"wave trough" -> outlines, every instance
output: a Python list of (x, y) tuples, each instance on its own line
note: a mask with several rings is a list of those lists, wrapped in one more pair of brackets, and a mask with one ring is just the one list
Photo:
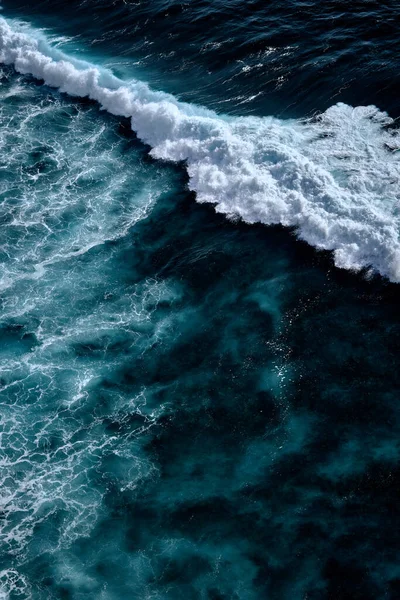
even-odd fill
[(70, 95), (91, 98), (112, 114), (131, 118), (131, 127), (143, 142), (151, 146), (151, 155), (157, 159), (186, 162), (189, 178), (189, 186), (196, 194), (198, 202), (213, 202), (217, 211), (250, 223), (279, 224), (296, 228), (297, 236), (319, 249), (332, 250), (337, 267), (355, 270), (366, 268), (379, 273), (394, 282), (400, 282), (400, 193), (400, 136), (391, 117), (372, 106), (354, 108), (341, 103), (333, 106), (319, 116), (305, 120), (282, 120), (271, 117), (226, 117), (197, 106), (180, 102), (171, 95), (151, 90), (144, 82), (123, 82), (107, 71), (71, 57), (52, 47), (41, 32), (32, 30), (23, 24), (1, 18), (0, 23), (0, 61), (15, 68), (19, 73), (29, 74)]

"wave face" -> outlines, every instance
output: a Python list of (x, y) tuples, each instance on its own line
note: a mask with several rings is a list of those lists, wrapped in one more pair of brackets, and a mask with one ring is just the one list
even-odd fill
[(132, 128), (143, 142), (151, 146), (151, 155), (157, 159), (186, 162), (189, 175), (189, 187), (196, 192), (197, 201), (213, 203), (217, 211), (249, 223), (279, 224), (295, 228), (297, 236), (319, 249), (332, 250), (337, 267), (354, 270), (371, 269), (395, 282), (400, 281), (400, 211), (398, 187), (400, 179), (400, 137), (390, 117), (373, 106), (353, 108), (343, 104), (337, 104), (315, 118), (301, 121), (251, 117), (229, 118), (196, 106), (179, 102), (170, 95), (153, 91), (142, 82), (124, 83), (108, 72), (72, 58), (51, 47), (39, 33), (25, 30), (16, 23), (11, 24), (2, 18), (0, 26), (0, 61), (24, 74), (29, 74), (70, 95), (89, 98), (96, 101), (111, 114), (130, 118)]

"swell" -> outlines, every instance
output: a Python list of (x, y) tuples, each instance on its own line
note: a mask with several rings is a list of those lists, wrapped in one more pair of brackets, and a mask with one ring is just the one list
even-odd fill
[(338, 267), (354, 270), (367, 269), (377, 272), (395, 282), (400, 282), (400, 252), (399, 229), (400, 200), (398, 189), (400, 178), (400, 137), (391, 118), (373, 106), (359, 107), (337, 104), (313, 119), (301, 120), (282, 120), (271, 117), (229, 117), (220, 115), (195, 105), (179, 102), (171, 95), (151, 90), (145, 83), (137, 81), (124, 82), (107, 71), (69, 56), (52, 47), (42, 34), (18, 22), (0, 19), (0, 61), (15, 68), (20, 73), (29, 74), (70, 95), (91, 98), (112, 114), (131, 118), (131, 127), (143, 142), (151, 146), (151, 156), (166, 161), (185, 161), (189, 175), (189, 187), (196, 192), (197, 201), (213, 203), (217, 211), (250, 223), (278, 224), (295, 228), (298, 236), (317, 248), (333, 251), (335, 263)]

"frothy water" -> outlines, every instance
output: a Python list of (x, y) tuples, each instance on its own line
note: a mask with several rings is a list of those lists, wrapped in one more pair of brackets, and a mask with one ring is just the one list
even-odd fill
[[(1, 87), (0, 140), (0, 598), (6, 600), (84, 599), (223, 600), (381, 599), (400, 595), (398, 506), (400, 420), (398, 416), (399, 288), (386, 278), (355, 275), (348, 270), (366, 268), (398, 281), (398, 135), (389, 116), (375, 108), (337, 105), (309, 120), (223, 116), (156, 91), (137, 81), (122, 81), (104, 69), (77, 60), (56, 50), (59, 42), (20, 22), (0, 20)], [(316, 251), (297, 237), (335, 253)]]
[[(148, 448), (176, 408), (170, 405), (179, 385), (198, 386), (195, 372), (184, 383), (191, 370), (179, 367), (182, 358), (195, 366), (196, 358), (180, 350), (203, 323), (230, 309), (236, 297), (216, 291), (218, 311), (212, 298), (194, 299), (177, 276), (168, 276), (169, 260), (162, 237), (169, 221), (161, 211), (179, 201), (182, 174), (148, 159), (146, 150), (130, 132), (127, 122), (111, 120), (94, 103), (64, 98), (4, 68), (1, 74), (1, 116), (2, 144), (0, 152), (3, 242), (2, 249), (1, 322), (1, 517), (0, 538), (3, 569), (0, 574), (3, 598), (42, 598), (55, 582), (55, 597), (69, 589), (78, 597), (113, 598), (125, 593), (149, 597), (163, 597), (152, 583), (149, 550), (123, 554), (120, 547), (122, 531), (104, 536), (99, 547), (91, 542), (113, 513), (115, 501), (134, 502), (137, 492), (160, 478), (160, 465)], [(121, 569), (130, 569), (125, 582), (111, 587), (81, 565), (79, 546), (87, 540), (90, 550), (87, 559), (101, 566), (108, 556), (124, 556)], [(265, 332), (268, 336), (280, 320), (278, 293), (271, 285), (255, 285), (250, 303), (265, 303), (265, 290), (270, 297), (271, 322)], [(284, 383), (285, 366), (275, 359), (262, 372), (279, 399)], [(155, 541), (161, 556), (194, 550), (193, 543), (172, 538)], [(195, 243), (184, 261), (177, 255), (171, 262), (203, 265), (216, 242), (207, 248)], [(219, 564), (216, 548), (205, 546), (203, 552)], [(221, 341), (221, 352), (231, 354), (229, 338), (234, 332)], [(186, 500), (197, 497), (198, 484), (185, 492)], [(43, 560), (45, 565), (40, 584), (35, 573)], [(222, 232), (221, 247), (230, 245), (230, 237)], [(138, 228), (143, 222), (148, 240), (145, 244)], [(158, 267), (160, 249), (167, 258)], [(179, 234), (184, 240), (188, 233), (179, 225)]]
[(298, 236), (319, 249), (333, 250), (337, 267), (356, 270), (371, 268), (395, 282), (400, 281), (399, 198), (398, 187), (400, 172), (399, 135), (389, 116), (372, 106), (354, 108), (341, 104), (334, 106), (314, 119), (303, 122), (278, 120), (273, 118), (222, 118), (210, 111), (179, 102), (169, 95), (153, 91), (140, 81), (125, 84), (107, 72), (65, 56), (33, 32), (29, 34), (1, 20), (0, 60), (4, 63), (13, 65), (19, 73), (29, 74), (69, 94), (95, 100), (111, 114), (130, 118), (132, 127), (141, 140), (152, 147), (151, 155), (159, 159), (186, 162), (190, 180), (189, 184), (199, 202), (212, 202), (218, 211), (251, 223), (280, 224), (296, 228)]
[[(1, 292), (1, 394), (3, 399), (1, 421), (1, 539), (2, 552), (21, 561), (27, 551), (39, 554), (54, 551), (89, 533), (101, 514), (103, 496), (100, 467), (105, 460), (113, 471), (113, 457), (118, 457), (118, 478), (120, 489), (133, 488), (141, 478), (150, 476), (154, 468), (135, 446), (135, 437), (150, 428), (162, 409), (160, 404), (153, 405), (147, 391), (139, 389), (130, 398), (110, 390), (104, 399), (104, 408), (93, 395), (97, 385), (118, 368), (118, 360), (126, 360), (130, 353), (140, 354), (162, 339), (168, 328), (167, 320), (152, 318), (159, 302), (171, 302), (177, 293), (165, 283), (150, 279), (137, 284), (124, 281), (123, 267), (115, 264), (116, 243), (127, 238), (133, 226), (148, 215), (157, 199), (171, 190), (171, 176), (150, 164), (135, 141), (126, 135), (127, 126), (107, 123), (95, 106), (67, 102), (42, 91), (6, 70), (2, 73), (0, 128), (2, 132), (0, 154), (1, 184), (1, 221), (3, 230)], [(2, 581), (16, 593), (18, 586), (27, 591), (12, 568), (2, 572)], [(114, 422), (122, 428), (128, 420), (136, 421), (126, 434), (116, 436), (108, 424)], [(50, 521), (51, 529), (46, 538), (36, 542), (40, 528)], [(116, 361), (104, 358), (117, 348), (123, 349), (122, 356)], [(90, 280), (85, 274), (90, 263)], [(130, 159), (120, 160), (125, 153)]]

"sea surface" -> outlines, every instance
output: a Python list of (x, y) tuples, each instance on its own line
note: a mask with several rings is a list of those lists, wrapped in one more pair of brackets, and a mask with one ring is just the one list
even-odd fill
[(400, 598), (400, 132), (400, 70), (399, 3), (394, 1), (240, 0), (2, 0), (0, 24), (0, 600), (393, 600)]

